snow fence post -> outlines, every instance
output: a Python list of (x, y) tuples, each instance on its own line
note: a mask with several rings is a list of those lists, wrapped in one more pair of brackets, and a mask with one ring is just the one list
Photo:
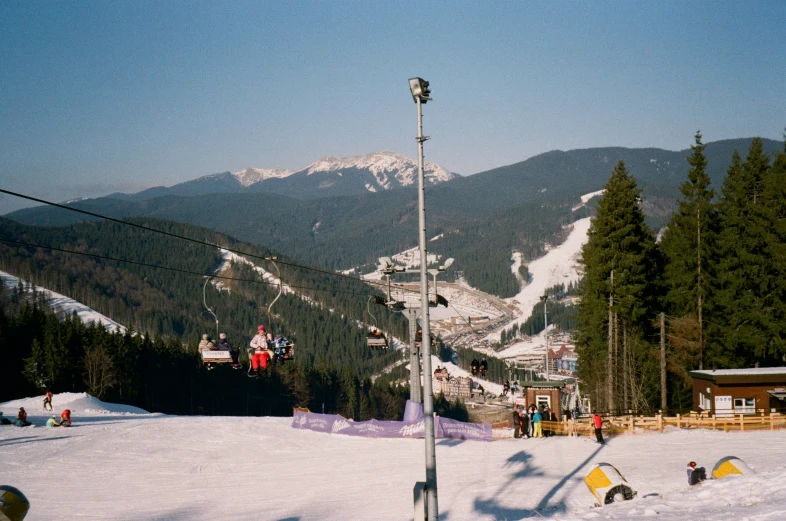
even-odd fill
[(744, 417), (741, 413), (740, 415), (740, 426), (741, 432), (744, 432)]
[(663, 431), (662, 415), (663, 411), (659, 409), (657, 416), (657, 427), (659, 432), (662, 433)]
[(631, 409), (630, 411), (629, 409), (630, 421), (629, 426), (629, 430), (632, 434), (634, 431), (634, 416)]
[(772, 412), (770, 412), (770, 429), (771, 431), (774, 430), (774, 413)]
[(428, 491), (426, 483), (418, 481), (413, 488), (414, 504), (414, 517), (413, 521), (426, 521), (427, 515), (427, 493)]
[(678, 429), (681, 428), (681, 415), (678, 413), (676, 416), (677, 423), (677, 427)]

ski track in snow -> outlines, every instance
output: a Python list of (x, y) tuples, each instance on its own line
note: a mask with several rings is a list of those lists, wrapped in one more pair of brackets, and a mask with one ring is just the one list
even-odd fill
[[(0, 409), (11, 417), (23, 403), (35, 427), (0, 426), (0, 466), (3, 482), (21, 489), (33, 505), (25, 521), (80, 519), (91, 521), (280, 520), (366, 521), (370, 519), (413, 519), (412, 487), (425, 476), (423, 439), (368, 439), (291, 429), (292, 418), (175, 416), (129, 412), (127, 407), (104, 403), (86, 395), (57, 394), (54, 398), (56, 412), (67, 406), (73, 411), (73, 428), (42, 428), (48, 414), (40, 410), (43, 396), (0, 404)], [(663, 434), (620, 435), (601, 448), (587, 438), (558, 437), (487, 442), (437, 439), (436, 450), (440, 518), (448, 521), (540, 519), (571, 520), (656, 518), (663, 521), (747, 519), (751, 521), (782, 520), (786, 514), (786, 439), (782, 431), (732, 432), (672, 430)], [(617, 467), (638, 495), (635, 500), (597, 508), (582, 479), (597, 462), (608, 462)], [(738, 456), (757, 473), (714, 480), (689, 488), (684, 468), (691, 459), (710, 470), (717, 460), (728, 455)]]
[[(45, 295), (53, 309), (60, 310), (65, 314), (70, 315), (75, 311), (81, 321), (86, 324), (93, 322), (99, 323), (105, 327), (107, 331), (112, 332), (118, 331), (122, 333), (126, 332), (127, 328), (102, 314), (83, 304), (63, 295), (43, 288), (35, 285), (37, 293)], [(20, 279), (3, 271), (0, 271), (0, 278), (8, 289), (18, 286)], [(24, 281), (27, 286), (30, 283)]]

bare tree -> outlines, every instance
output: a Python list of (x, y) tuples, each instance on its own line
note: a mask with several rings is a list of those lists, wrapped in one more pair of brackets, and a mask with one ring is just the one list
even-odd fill
[(100, 399), (107, 390), (115, 385), (117, 381), (111, 357), (107, 354), (103, 347), (97, 346), (87, 350), (84, 358), (85, 376), (85, 383), (88, 387), (90, 394)]

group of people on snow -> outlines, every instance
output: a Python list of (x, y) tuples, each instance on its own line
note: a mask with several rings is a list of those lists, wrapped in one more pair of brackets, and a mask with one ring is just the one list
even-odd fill
[(558, 422), (556, 414), (547, 406), (536, 407), (535, 405), (531, 405), (527, 408), (519, 408), (518, 404), (513, 408), (512, 420), (514, 432), (514, 438), (547, 437), (553, 435), (550, 429), (543, 430), (543, 422)]
[[(32, 425), (32, 422), (28, 421), (28, 414), (24, 407), (20, 407), (17, 416), (14, 420), (10, 420), (4, 417), (2, 412), (0, 410), (0, 425), (14, 425), (20, 427), (27, 427)], [(64, 409), (61, 414), (59, 422), (56, 416), (52, 415), (46, 422), (46, 426), (50, 427), (57, 426), (62, 426), (67, 427), (71, 426), (71, 409)], [(47, 392), (44, 398), (44, 410), (52, 410), (52, 393), (48, 391)]]

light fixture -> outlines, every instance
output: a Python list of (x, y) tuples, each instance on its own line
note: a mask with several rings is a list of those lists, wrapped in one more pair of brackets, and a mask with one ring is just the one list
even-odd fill
[(429, 82), (419, 77), (409, 79), (409, 84), (413, 99), (416, 103), (420, 98), (421, 103), (425, 104), (428, 101), (432, 99), (430, 96)]

